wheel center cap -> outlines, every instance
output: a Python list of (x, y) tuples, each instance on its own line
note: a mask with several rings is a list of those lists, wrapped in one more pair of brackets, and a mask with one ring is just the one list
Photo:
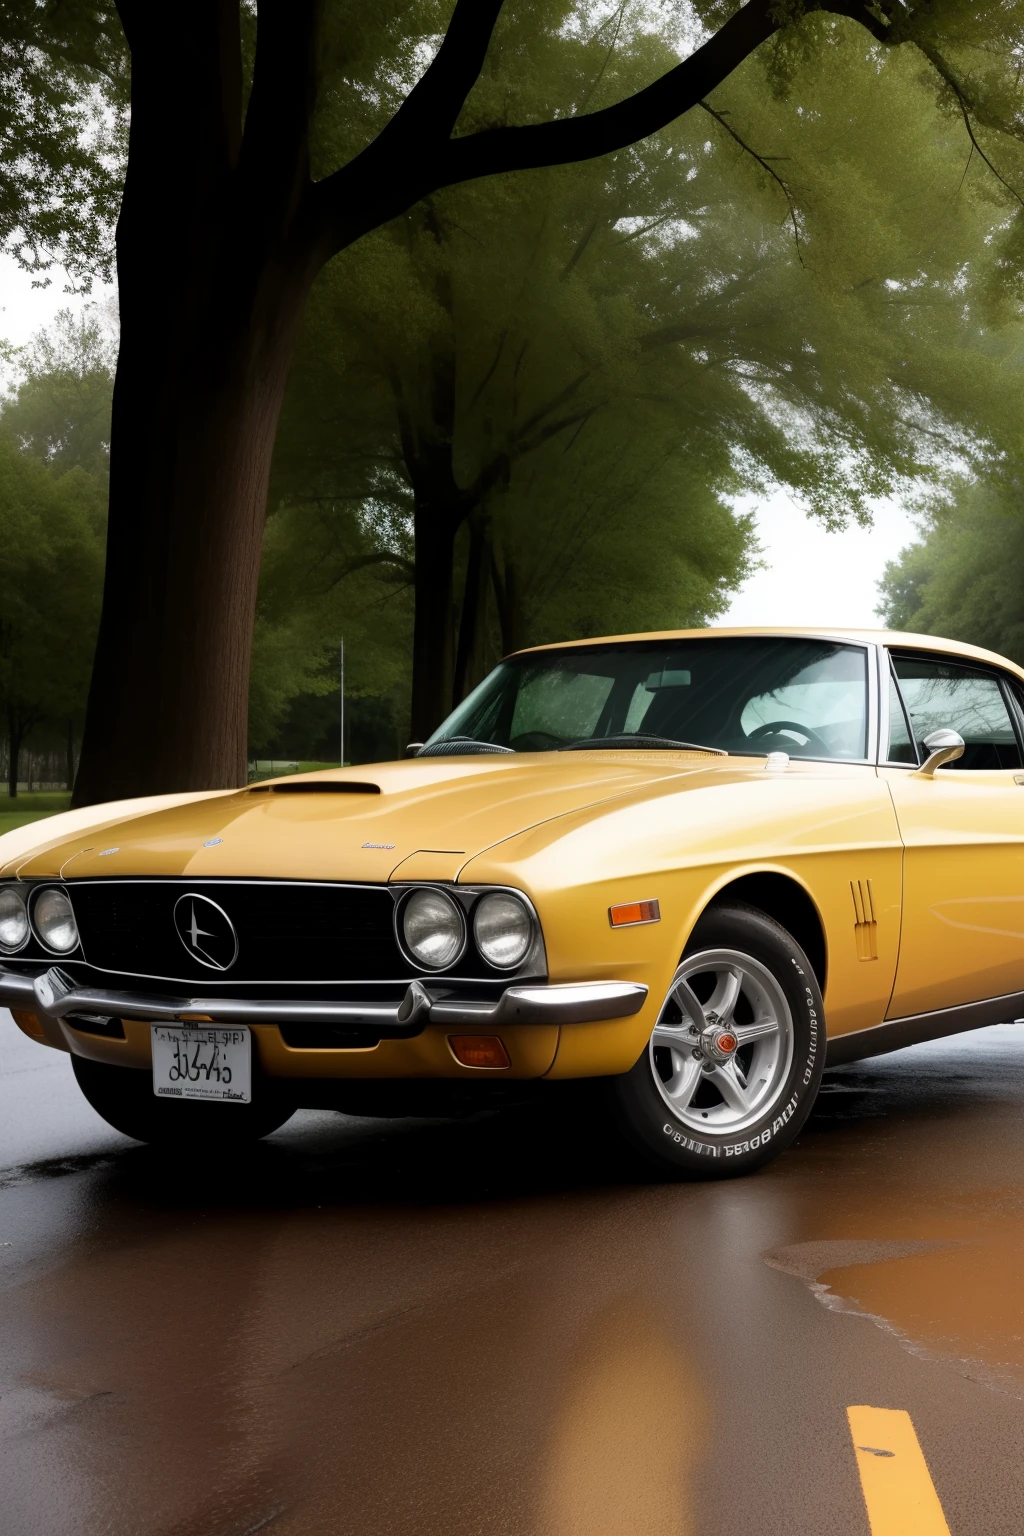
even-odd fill
[(708, 1060), (720, 1063), (730, 1060), (735, 1054), (738, 1044), (736, 1036), (731, 1030), (715, 1023), (707, 1025), (700, 1035), (700, 1046), (702, 1053)]

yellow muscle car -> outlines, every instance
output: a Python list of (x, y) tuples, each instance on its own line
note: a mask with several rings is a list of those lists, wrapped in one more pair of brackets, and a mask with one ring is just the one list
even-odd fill
[(529, 649), (502, 662), (410, 759), (287, 778), (235, 790), (130, 802), (68, 813), (0, 837), (0, 999), (31, 1038), (67, 1053), (85, 1097), (113, 1126), (141, 1140), (218, 1146), (268, 1134), (302, 1106), (364, 1114), (444, 1113), (584, 1077), (633, 1147), (669, 1172), (717, 1177), (756, 1169), (794, 1139), (812, 1106), (824, 1067), (1024, 1014), (1024, 671), (996, 655), (959, 643), (913, 635), (854, 631), (710, 629), (602, 639)]

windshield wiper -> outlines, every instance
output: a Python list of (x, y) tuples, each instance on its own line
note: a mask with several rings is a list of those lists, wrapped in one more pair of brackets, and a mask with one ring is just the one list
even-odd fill
[(491, 742), (483, 741), (467, 736), (456, 736), (439, 740), (420, 749), (416, 757), (439, 755), (514, 754), (515, 749)]
[(633, 747), (640, 750), (661, 749), (671, 750), (676, 749), (692, 750), (717, 755), (729, 755), (724, 749), (659, 736), (628, 733), (619, 733), (608, 736), (593, 738), (583, 738), (566, 743), (557, 749), (559, 751), (614, 747)]

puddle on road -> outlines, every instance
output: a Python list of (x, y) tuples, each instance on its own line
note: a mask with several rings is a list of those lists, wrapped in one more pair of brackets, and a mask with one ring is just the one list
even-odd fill
[(894, 1333), (907, 1348), (923, 1357), (942, 1358), (957, 1366), (961, 1374), (1024, 1398), (1024, 1234), (989, 1229), (982, 1222), (960, 1239), (924, 1242), (821, 1240), (777, 1250), (764, 1256), (769, 1265), (805, 1279), (818, 1299), (832, 1309), (862, 1314)]
[[(818, 1119), (803, 1140), (800, 1165), (785, 1170), (802, 1240), (764, 1253), (766, 1264), (802, 1279), (824, 1306), (869, 1317), (919, 1357), (945, 1360), (965, 1376), (1024, 1398), (1024, 1162), (1020, 1155), (1020, 1128), (1024, 1105), (1024, 1074), (1015, 1043), (994, 1031), (990, 1079), (975, 1071), (972, 1096), (965, 1096), (956, 1069), (933, 1072), (924, 1053), (916, 1076), (875, 1061), (832, 1080)], [(870, 1094), (869, 1108), (855, 1101)]]

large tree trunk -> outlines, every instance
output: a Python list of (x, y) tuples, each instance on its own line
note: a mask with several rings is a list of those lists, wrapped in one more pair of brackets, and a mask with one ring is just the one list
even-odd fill
[(517, 567), (513, 559), (506, 554), (500, 560), (497, 551), (492, 551), (491, 573), (496, 602), (501, 639), (502, 654), (507, 656), (523, 648), (526, 643), (524, 632), (521, 584)]
[(75, 740), (74, 719), (69, 717), (66, 722), (65, 754), (66, 758), (66, 779), (68, 791), (73, 791), (75, 778)]
[[(290, 354), (291, 325), (298, 308), (293, 291), (272, 314), (215, 315), (216, 299), (177, 319), (173, 397), (154, 407), (158, 388), (151, 319), (128, 310), (115, 383), (108, 547), (104, 599), (75, 804), (171, 789), (207, 789), (241, 784), (245, 779), (250, 654), (271, 456)], [(235, 308), (227, 293), (220, 294), (224, 309)], [(252, 331), (260, 338), (256, 349), (247, 340)]]
[[(297, 322), (313, 275), (323, 256), (302, 228), (301, 199), (307, 172), (304, 111), (277, 142), (259, 142), (260, 103), (272, 89), (310, 96), (302, 58), (281, 59), (309, 44), (310, 6), (298, 4), (283, 21), (281, 47), (266, 67), (279, 78), (254, 80), (249, 110), (255, 142), (247, 159), (241, 144), (241, 70), (237, 0), (221, 0), (173, 13), (126, 0), (121, 9), (132, 50), (133, 107), (127, 177), (117, 235), (121, 336), (113, 399), (108, 540), (103, 604), (74, 804), (170, 790), (229, 787), (245, 781), (250, 653), (270, 462)], [(275, 104), (267, 130), (281, 132)]]
[(8, 780), (8, 794), (11, 799), (17, 798), (18, 791), (21, 745), (23, 738), (23, 727), (16, 710), (9, 706), (7, 711), (8, 723), (9, 757)]
[(455, 539), (462, 519), (448, 507), (439, 508), (430, 502), (417, 503), (414, 514), (415, 558), (414, 593), (415, 601), (411, 725), (411, 739), (424, 742), (451, 710), (453, 629), (453, 571)]
[(478, 682), (479, 663), (482, 651), (482, 631), (486, 622), (486, 600), (490, 577), (488, 528), (486, 516), (478, 515), (470, 519), (469, 540), (463, 597), (460, 615), (452, 694), (452, 705), (458, 704)]

